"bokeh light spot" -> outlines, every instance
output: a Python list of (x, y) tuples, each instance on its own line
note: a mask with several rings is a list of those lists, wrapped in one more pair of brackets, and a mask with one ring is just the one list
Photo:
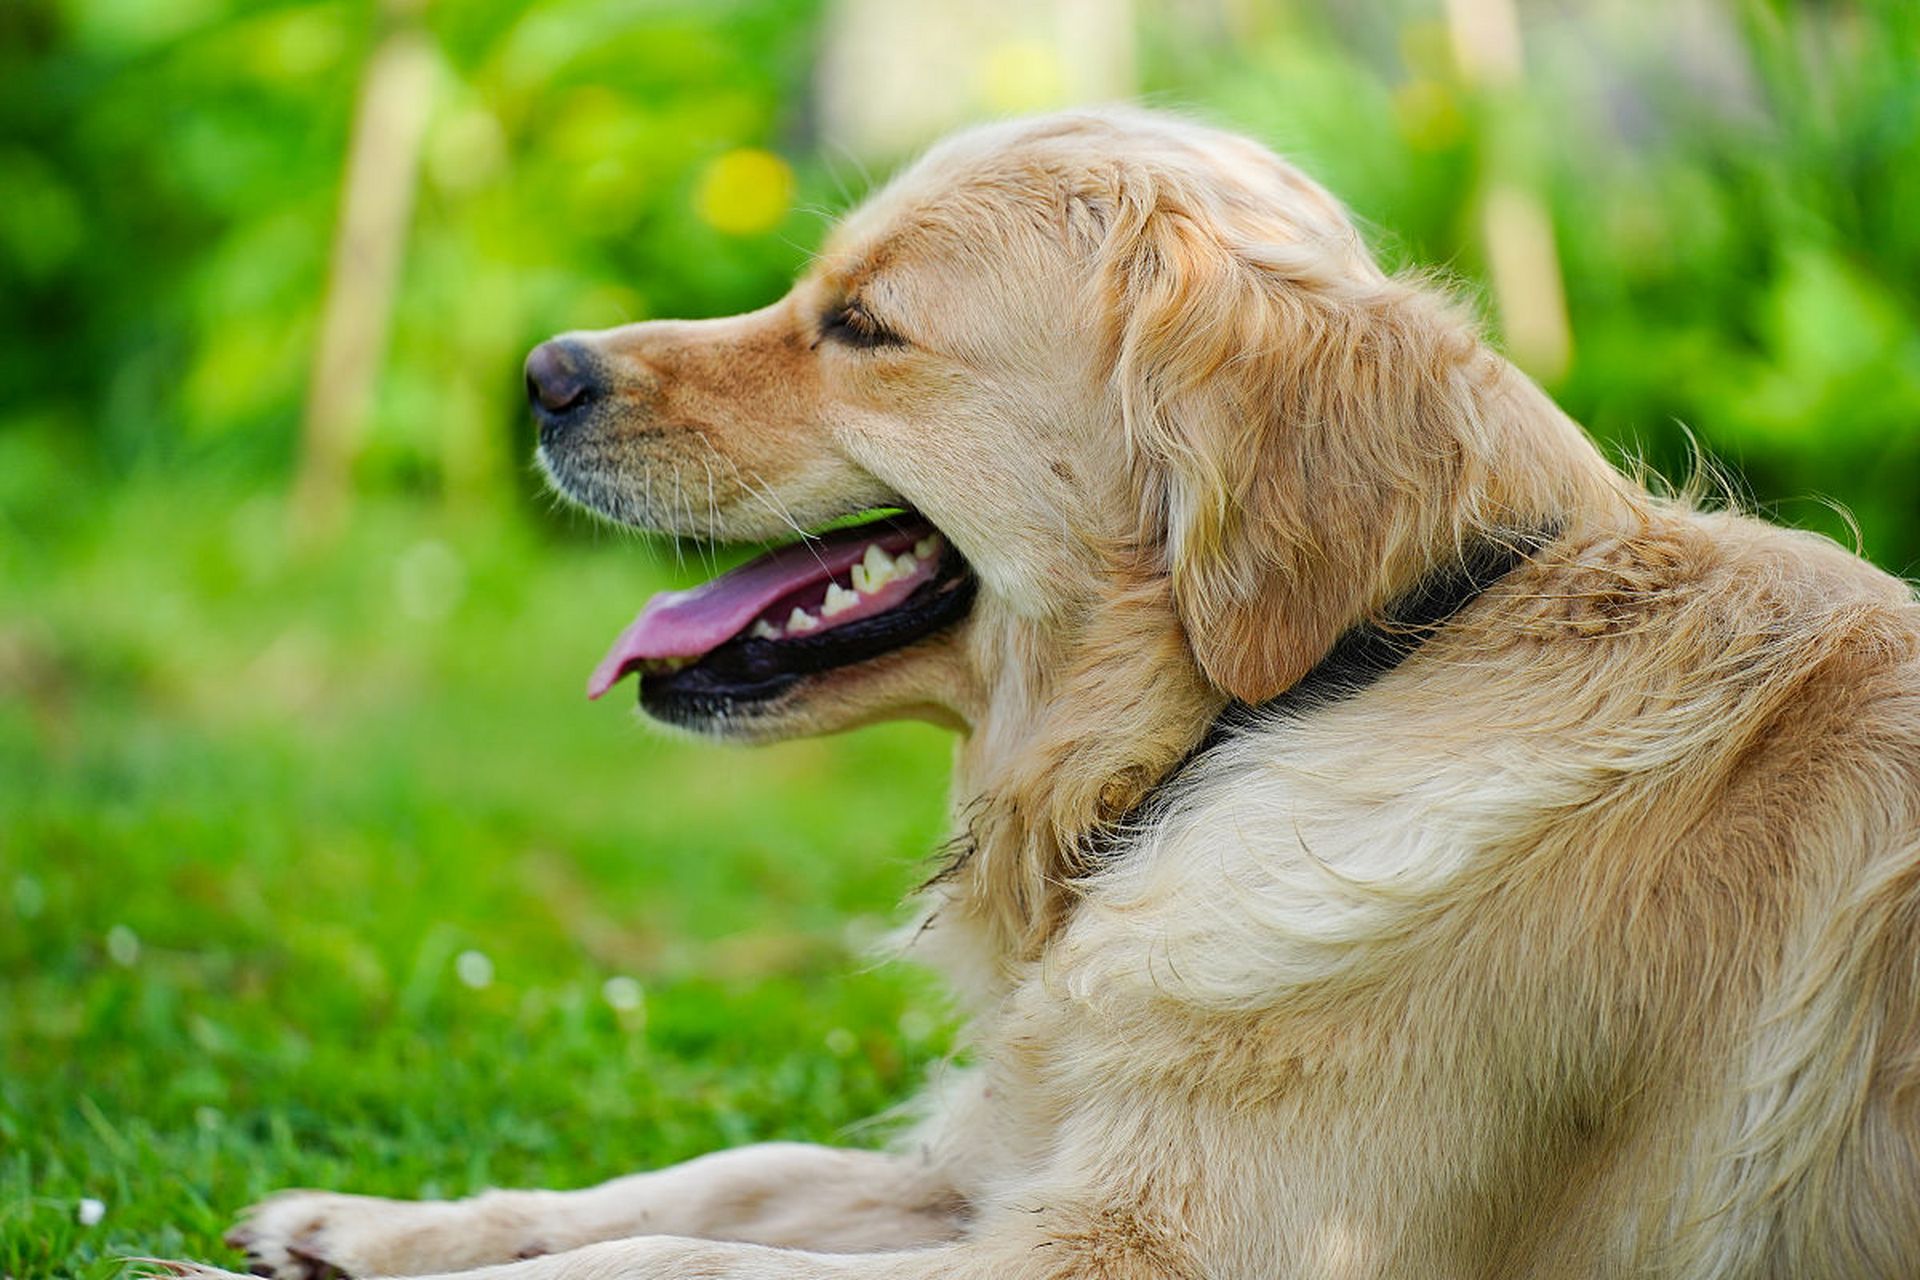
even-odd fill
[(724, 153), (709, 164), (699, 179), (694, 196), (695, 209), (702, 221), (727, 234), (744, 235), (762, 233), (776, 226), (785, 216), (791, 205), (795, 186), (792, 170), (782, 158), (763, 149), (741, 148)]
[(1440, 80), (1416, 79), (1403, 84), (1394, 91), (1391, 102), (1393, 114), (1402, 136), (1416, 148), (1431, 151), (1441, 150), (1461, 142), (1465, 137), (1466, 119), (1452, 92)]
[(1005, 42), (989, 50), (980, 67), (979, 91), (983, 102), (994, 111), (1010, 113), (1028, 112), (1059, 105), (1063, 98), (1064, 76), (1058, 53), (1046, 42), (1028, 39)]

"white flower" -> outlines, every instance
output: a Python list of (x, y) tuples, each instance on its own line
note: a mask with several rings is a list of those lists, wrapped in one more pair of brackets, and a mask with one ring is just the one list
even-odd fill
[(409, 617), (422, 622), (438, 622), (450, 615), (465, 594), (466, 573), (464, 564), (456, 551), (441, 540), (427, 539), (410, 546), (395, 560), (393, 586), (402, 611)]
[(610, 1007), (619, 1012), (629, 1012), (641, 1008), (645, 994), (640, 983), (630, 976), (616, 975), (606, 979), (601, 988), (602, 997)]
[(106, 1206), (101, 1200), (93, 1198), (84, 1198), (78, 1201), (76, 1208), (76, 1219), (80, 1226), (91, 1227), (102, 1221), (106, 1212)]
[(455, 969), (458, 980), (468, 987), (477, 990), (485, 988), (492, 983), (494, 975), (493, 962), (483, 953), (476, 950), (465, 950), (455, 958)]
[(138, 936), (127, 926), (117, 923), (107, 933), (105, 943), (108, 955), (117, 964), (123, 967), (132, 967), (138, 960), (141, 946)]
[(45, 890), (37, 880), (30, 876), (24, 874), (17, 877), (13, 886), (13, 896), (16, 913), (23, 919), (31, 919), (37, 917), (45, 907), (46, 897)]

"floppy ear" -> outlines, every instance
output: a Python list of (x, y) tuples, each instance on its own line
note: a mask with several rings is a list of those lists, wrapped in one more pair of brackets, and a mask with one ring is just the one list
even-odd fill
[(1216, 687), (1247, 702), (1263, 701), (1289, 688), (1327, 652), (1341, 633), (1392, 599), (1457, 542), (1481, 445), (1475, 386), (1491, 363), (1473, 335), (1432, 295), (1382, 276), (1354, 240), (1337, 243), (1291, 236), (1275, 215), (1275, 235), (1259, 239), (1225, 230), (1206, 210), (1161, 190), (1131, 225), (1112, 228), (1105, 288), (1117, 310), (1115, 376), (1142, 505), (1143, 535), (1161, 538), (1177, 608), (1199, 666)]

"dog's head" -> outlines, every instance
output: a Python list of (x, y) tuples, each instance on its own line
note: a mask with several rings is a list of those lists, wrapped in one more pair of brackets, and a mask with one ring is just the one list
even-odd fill
[[(641, 705), (656, 718), (724, 736), (771, 739), (912, 713), (975, 726), (1014, 702), (1031, 717), (1119, 599), (1161, 611), (1197, 684), (1218, 698), (1263, 699), (1289, 686), (1352, 624), (1405, 588), (1474, 523), (1511, 524), (1553, 504), (1532, 481), (1552, 467), (1499, 429), (1514, 402), (1537, 414), (1545, 402), (1426, 291), (1388, 278), (1374, 264), (1336, 200), (1287, 164), (1249, 140), (1146, 113), (1089, 113), (986, 127), (948, 140), (851, 215), (785, 298), (749, 315), (570, 334), (536, 348), (526, 368), (546, 468), (562, 492), (618, 521), (695, 538), (787, 541), (790, 545), (691, 592), (656, 598), (616, 645), (596, 678), (596, 692), (638, 669)], [(812, 537), (823, 525), (878, 509), (871, 522)]]

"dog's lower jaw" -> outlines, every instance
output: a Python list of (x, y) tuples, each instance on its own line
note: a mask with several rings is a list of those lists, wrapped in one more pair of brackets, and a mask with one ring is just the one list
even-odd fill
[(790, 686), (771, 698), (733, 704), (718, 698), (705, 705), (650, 697), (644, 678), (637, 701), (638, 710), (649, 723), (678, 734), (739, 745), (759, 745), (842, 732), (888, 720), (918, 720), (960, 733), (969, 732), (979, 700), (974, 694), (968, 650), (975, 620), (964, 619), (906, 646), (851, 665), (823, 670), (796, 678)]

